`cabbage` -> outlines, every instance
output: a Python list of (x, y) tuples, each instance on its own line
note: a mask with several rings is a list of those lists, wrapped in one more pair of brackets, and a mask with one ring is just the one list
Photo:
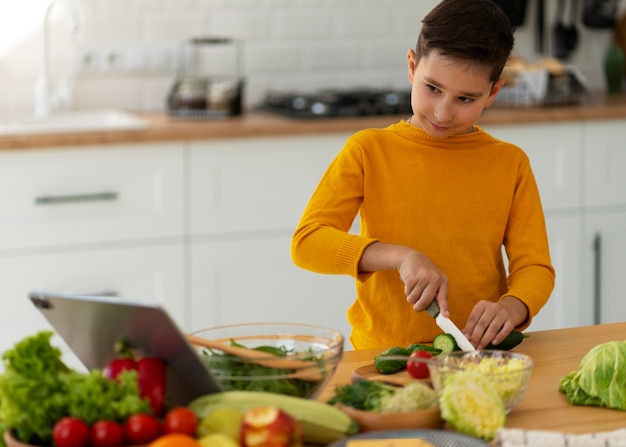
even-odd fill
[(458, 431), (487, 440), (493, 439), (498, 429), (504, 427), (506, 420), (506, 413), (501, 399), (484, 375), (475, 371), (461, 371), (445, 377), (439, 400), (442, 418), (448, 422)]
[(559, 386), (559, 391), (565, 394), (569, 403), (575, 405), (600, 406), (626, 411), (626, 341), (610, 341), (593, 347), (582, 359), (577, 370), (561, 378)]
[(381, 412), (396, 413), (408, 412), (431, 408), (437, 405), (437, 394), (431, 387), (423, 383), (416, 381), (412, 381), (405, 386), (392, 394), (386, 395), (381, 397)]

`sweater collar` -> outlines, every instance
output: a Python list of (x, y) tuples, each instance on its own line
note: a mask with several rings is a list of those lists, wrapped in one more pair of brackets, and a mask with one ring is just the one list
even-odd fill
[(390, 127), (409, 138), (414, 139), (418, 139), (424, 141), (429, 141), (434, 143), (447, 144), (452, 143), (475, 142), (485, 138), (487, 135), (480, 126), (474, 125), (475, 131), (469, 133), (451, 136), (444, 138), (438, 138), (430, 136), (424, 129), (415, 126), (404, 120), (399, 121), (401, 122), (391, 125)]

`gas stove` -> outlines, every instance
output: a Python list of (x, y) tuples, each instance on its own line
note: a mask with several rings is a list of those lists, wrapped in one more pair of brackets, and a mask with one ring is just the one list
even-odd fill
[(328, 89), (307, 93), (283, 91), (269, 91), (259, 107), (263, 110), (280, 114), (293, 118), (304, 119), (331, 117), (347, 117), (376, 115), (411, 114), (410, 90), (368, 89), (353, 89), (349, 90)]

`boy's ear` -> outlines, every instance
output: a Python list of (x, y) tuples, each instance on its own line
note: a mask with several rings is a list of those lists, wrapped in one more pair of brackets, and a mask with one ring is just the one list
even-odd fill
[(408, 79), (410, 84), (414, 83), (413, 82), (415, 69), (416, 69), (416, 55), (414, 50), (413, 49), (409, 49), (407, 53), (408, 71)]
[(493, 85), (491, 92), (487, 101), (485, 105), (485, 107), (487, 107), (491, 106), (497, 95), (497, 94), (504, 85), (505, 84), (505, 80), (501, 78)]

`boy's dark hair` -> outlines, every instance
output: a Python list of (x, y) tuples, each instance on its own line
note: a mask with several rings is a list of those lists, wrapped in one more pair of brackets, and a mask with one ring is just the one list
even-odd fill
[(416, 48), (416, 57), (418, 61), (435, 50), (448, 57), (475, 65), (478, 69), (488, 67), (490, 71), (489, 76), (492, 84), (498, 80), (511, 54), (514, 43), (513, 29), (505, 12), (492, 0), (443, 0), (424, 17)]

